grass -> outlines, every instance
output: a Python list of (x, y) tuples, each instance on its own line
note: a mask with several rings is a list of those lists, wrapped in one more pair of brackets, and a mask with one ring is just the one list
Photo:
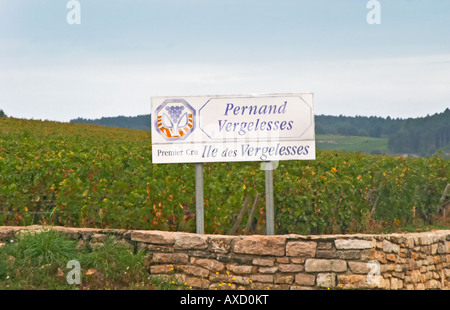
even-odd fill
[(370, 154), (389, 154), (388, 145), (388, 138), (378, 138), (355, 136), (327, 135), (316, 135), (316, 141), (317, 149), (326, 150), (330, 150), (350, 152), (360, 152)]
[[(40, 232), (24, 233), (0, 247), (0, 290), (106, 290), (110, 289), (131, 290), (166, 290), (183, 289), (183, 287), (161, 279), (150, 277), (145, 263), (147, 254), (145, 249), (137, 250), (131, 245), (117, 240), (113, 237), (109, 237), (103, 243), (85, 243), (81, 245), (76, 240), (71, 240), (61, 233), (50, 230)], [(69, 284), (67, 279), (73, 267), (66, 264), (73, 259), (80, 263), (80, 283)]]

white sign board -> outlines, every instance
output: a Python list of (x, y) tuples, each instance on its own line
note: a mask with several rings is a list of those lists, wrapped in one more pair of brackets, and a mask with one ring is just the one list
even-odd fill
[(152, 123), (152, 163), (192, 163), (215, 162), (248, 161), (315, 160), (315, 133), (314, 126), (313, 93), (299, 94), (240, 95), (228, 96), (156, 97), (152, 97), (152, 107), (151, 111)]

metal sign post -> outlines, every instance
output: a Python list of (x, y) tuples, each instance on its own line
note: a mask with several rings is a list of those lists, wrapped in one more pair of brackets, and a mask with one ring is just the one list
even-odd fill
[(203, 181), (203, 163), (195, 163), (195, 180), (196, 202), (196, 233), (200, 234), (204, 234), (204, 205), (203, 188), (204, 190)]
[(265, 162), (265, 180), (266, 202), (266, 235), (275, 235), (274, 228), (274, 207), (273, 184), (273, 169), (272, 162)]

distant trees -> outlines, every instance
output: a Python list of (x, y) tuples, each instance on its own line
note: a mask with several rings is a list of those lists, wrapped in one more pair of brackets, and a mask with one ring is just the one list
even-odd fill
[(117, 127), (133, 129), (146, 130), (150, 130), (150, 115), (139, 115), (141, 116), (129, 117), (124, 116), (112, 117), (101, 117), (103, 118), (93, 120), (81, 118), (74, 119), (69, 122), (76, 123), (82, 123), (99, 125), (113, 127)]
[(402, 153), (415, 154), (423, 156), (430, 156), (436, 153), (436, 151), (444, 147), (450, 147), (450, 110), (448, 107), (444, 112), (421, 118), (398, 119), (375, 117), (364, 117), (358, 116), (354, 117), (336, 116), (328, 116), (320, 115), (315, 117), (316, 125), (316, 133), (321, 134), (333, 134), (359, 136), (366, 136), (378, 138), (382, 137), (389, 138), (388, 146), (391, 152), (396, 153)]
[(3, 117), (7, 117), (7, 116), (3, 110), (1, 108), (0, 111), (0, 118)]
[(450, 110), (448, 107), (443, 113), (439, 113), (422, 118), (410, 119), (404, 121), (400, 129), (389, 137), (389, 148), (394, 152), (400, 152), (418, 154), (424, 156), (432, 155), (438, 150), (450, 144)]
[(316, 129), (316, 133), (321, 134), (337, 134), (341, 135), (364, 136), (379, 138), (382, 137), (388, 137), (399, 129), (402, 120), (396, 119), (377, 117), (368, 117), (358, 116), (354, 117), (342, 116), (332, 116), (320, 115), (315, 117)]

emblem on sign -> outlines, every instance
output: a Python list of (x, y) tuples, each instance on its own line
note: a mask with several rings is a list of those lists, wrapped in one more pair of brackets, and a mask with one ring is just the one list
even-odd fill
[(171, 141), (184, 139), (195, 129), (195, 110), (190, 106), (188, 102), (182, 99), (167, 99), (156, 110), (156, 128), (165, 139)]

